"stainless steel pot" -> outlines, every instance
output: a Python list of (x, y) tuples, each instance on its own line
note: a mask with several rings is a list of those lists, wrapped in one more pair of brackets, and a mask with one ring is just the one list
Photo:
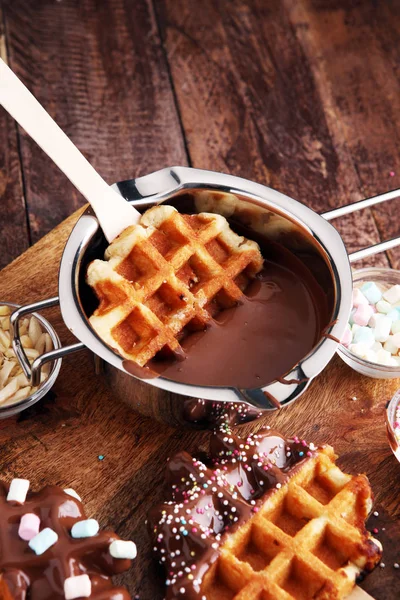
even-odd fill
[[(183, 167), (173, 167), (164, 169), (140, 178), (115, 184), (117, 190), (140, 210), (145, 210), (152, 205), (167, 202), (174, 205), (183, 212), (217, 212), (255, 232), (278, 241), (296, 253), (297, 257), (306, 262), (325, 293), (331, 317), (322, 338), (309, 354), (280, 379), (257, 389), (245, 389), (191, 385), (171, 381), (161, 377), (143, 380), (129, 373), (122, 358), (103, 343), (91, 327), (88, 319), (95, 305), (91, 290), (84, 284), (87, 264), (96, 257), (101, 257), (107, 244), (95, 216), (89, 207), (81, 216), (71, 233), (62, 257), (59, 273), (59, 296), (21, 308), (12, 314), (13, 345), (26, 376), (37, 382), (43, 364), (87, 347), (94, 353), (98, 367), (109, 382), (114, 396), (125, 401), (133, 408), (141, 413), (176, 425), (182, 423), (206, 427), (212, 425), (222, 414), (229, 413), (232, 422), (239, 423), (254, 419), (264, 412), (291, 403), (304, 392), (314, 377), (320, 373), (334, 355), (345, 329), (351, 308), (352, 280), (349, 258), (354, 259), (381, 251), (398, 244), (396, 240), (370, 248), (349, 257), (340, 235), (327, 221), (337, 216), (389, 199), (399, 193), (394, 192), (339, 209), (321, 216), (293, 199), (267, 187), (234, 176)], [(38, 358), (31, 368), (19, 340), (17, 322), (23, 315), (59, 304), (64, 322), (80, 342), (73, 345), (55, 350)]]

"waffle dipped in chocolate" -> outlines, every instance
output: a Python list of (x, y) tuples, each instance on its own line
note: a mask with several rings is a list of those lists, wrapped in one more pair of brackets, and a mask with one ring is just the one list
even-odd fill
[[(25, 500), (20, 502), (10, 499), (8, 486), (0, 481), (0, 600), (71, 600), (75, 598), (86, 597), (96, 600), (130, 600), (131, 596), (126, 589), (113, 585), (111, 576), (127, 570), (131, 565), (131, 560), (112, 557), (115, 552), (111, 545), (120, 538), (112, 531), (101, 531), (94, 534), (93, 526), (96, 522), (91, 522), (92, 531), (81, 526), (80, 534), (87, 537), (79, 537), (71, 530), (76, 523), (86, 520), (85, 512), (77, 494), (72, 490), (65, 491), (55, 486), (47, 486), (37, 493), (29, 492)], [(31, 527), (36, 527), (39, 532), (40, 540)]]
[(245, 439), (238, 439), (227, 429), (212, 436), (210, 455), (199, 461), (183, 451), (172, 458), (167, 467), (168, 501), (150, 511), (149, 520), (155, 552), (166, 571), (166, 599), (237, 600), (338, 600), (346, 597), (354, 587), (356, 578), (360, 573), (372, 570), (381, 557), (381, 545), (367, 533), (364, 523), (372, 507), (371, 490), (366, 476), (348, 476), (335, 465), (335, 454), (330, 446), (318, 448), (296, 438), (287, 440), (278, 433), (267, 429)]
[(94, 290), (100, 304), (90, 319), (90, 323), (101, 338), (124, 357), (142, 367), (159, 352), (166, 357), (183, 354), (178, 341), (193, 331), (204, 329), (216, 313), (236, 305), (240, 300), (249, 282), (263, 267), (263, 259), (257, 244), (234, 233), (225, 218), (219, 215), (204, 213), (193, 215), (181, 215), (174, 207), (163, 205), (151, 208), (142, 216), (139, 224), (127, 228), (105, 251), (105, 261), (95, 259), (88, 267), (87, 282)]

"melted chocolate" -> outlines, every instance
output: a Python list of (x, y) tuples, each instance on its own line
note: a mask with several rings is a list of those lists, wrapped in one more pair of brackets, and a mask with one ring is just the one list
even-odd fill
[[(24, 504), (6, 501), (8, 486), (0, 481), (0, 572), (2, 579), (8, 586), (13, 600), (64, 600), (64, 582), (67, 577), (88, 574), (92, 585), (92, 592), (90, 598), (97, 600), (130, 600), (130, 595), (126, 589), (112, 586), (111, 576), (126, 570), (132, 565), (130, 560), (112, 558), (109, 552), (109, 543), (120, 538), (115, 533), (108, 531), (101, 531), (91, 538), (75, 539), (71, 537), (70, 532), (73, 524), (86, 518), (82, 503), (56, 486), (48, 486), (38, 493), (29, 492)], [(40, 530), (49, 527), (58, 534), (58, 541), (39, 557), (18, 534), (20, 519), (25, 513), (35, 513), (40, 519)]]
[(231, 386), (241, 388), (257, 388), (274, 381), (289, 371), (312, 350), (321, 337), (326, 320), (324, 313), (323, 296), (310, 272), (305, 276), (305, 267), (301, 263), (301, 271), (296, 259), (287, 252), (281, 252), (280, 264), (266, 259), (263, 271), (248, 285), (242, 300), (238, 306), (224, 310), (217, 314), (206, 330), (192, 333), (180, 343), (186, 355), (184, 361), (154, 359), (149, 365), (152, 370), (169, 379), (195, 385)]
[(234, 435), (227, 425), (211, 437), (210, 454), (199, 460), (184, 452), (180, 452), (170, 459), (167, 468), (167, 501), (151, 510), (149, 516), (149, 522), (154, 544), (154, 550), (166, 571), (167, 599), (179, 598), (184, 591), (186, 599), (200, 599), (202, 579), (209, 568), (218, 557), (220, 544), (224, 541), (225, 534), (241, 525), (257, 511), (268, 495), (285, 483), (301, 463), (315, 453), (316, 448), (297, 438), (288, 440), (278, 433), (267, 428), (243, 440)]

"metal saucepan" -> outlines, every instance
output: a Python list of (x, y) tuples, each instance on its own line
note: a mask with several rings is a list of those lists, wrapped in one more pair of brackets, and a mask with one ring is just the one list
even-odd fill
[[(327, 221), (335, 217), (396, 197), (400, 194), (396, 191), (320, 215), (289, 197), (265, 186), (234, 176), (184, 167), (173, 167), (164, 169), (140, 178), (119, 183), (114, 186), (127, 201), (134, 203), (139, 210), (145, 210), (153, 205), (165, 202), (172, 204), (183, 212), (216, 212), (256, 233), (275, 240), (292, 251), (307, 264), (326, 296), (330, 317), (320, 340), (309, 354), (278, 380), (256, 389), (245, 389), (191, 385), (172, 381), (162, 377), (144, 380), (128, 372), (124, 365), (124, 359), (102, 342), (90, 325), (88, 318), (95, 307), (93, 294), (85, 282), (86, 267), (91, 260), (102, 257), (107, 244), (96, 218), (89, 207), (75, 225), (65, 247), (59, 270), (59, 296), (22, 307), (13, 313), (11, 319), (14, 349), (26, 375), (36, 386), (43, 364), (87, 347), (94, 353), (97, 365), (107, 379), (116, 398), (122, 399), (139, 412), (176, 425), (184, 423), (207, 428), (223, 415), (235, 423), (252, 420), (264, 412), (292, 402), (304, 392), (313, 378), (323, 370), (335, 353), (349, 317), (351, 308), (352, 288), (351, 261), (382, 251), (399, 244), (399, 239), (379, 244), (349, 256), (340, 235)], [(38, 358), (31, 367), (19, 340), (17, 324), (21, 316), (59, 304), (65, 324), (80, 342), (73, 345), (55, 350)]]

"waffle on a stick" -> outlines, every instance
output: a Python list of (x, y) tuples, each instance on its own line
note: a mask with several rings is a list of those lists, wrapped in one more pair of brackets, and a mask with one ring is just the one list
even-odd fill
[(197, 460), (183, 452), (170, 460), (167, 477), (169, 481), (169, 500), (151, 511), (150, 518), (155, 551), (167, 572), (167, 599), (184, 598), (200, 600), (337, 600), (346, 598), (353, 590), (357, 576), (374, 568), (381, 556), (381, 546), (365, 529), (365, 521), (372, 507), (371, 489), (365, 475), (352, 476), (344, 473), (335, 465), (336, 456), (331, 446), (317, 448), (297, 439), (287, 440), (275, 432), (265, 430), (242, 441), (230, 432), (216, 434), (212, 442), (211, 452), (206, 460)]
[(205, 328), (215, 314), (238, 303), (250, 280), (263, 268), (263, 258), (257, 244), (234, 233), (225, 218), (219, 215), (204, 213), (193, 215), (181, 214), (172, 206), (163, 205), (152, 207), (142, 216), (139, 224), (127, 228), (105, 251), (105, 260), (94, 260), (88, 267), (87, 282), (94, 290), (100, 304), (90, 318), (90, 322), (100, 338), (125, 358), (143, 366), (160, 351), (167, 356), (181, 353), (180, 340), (188, 333)]

